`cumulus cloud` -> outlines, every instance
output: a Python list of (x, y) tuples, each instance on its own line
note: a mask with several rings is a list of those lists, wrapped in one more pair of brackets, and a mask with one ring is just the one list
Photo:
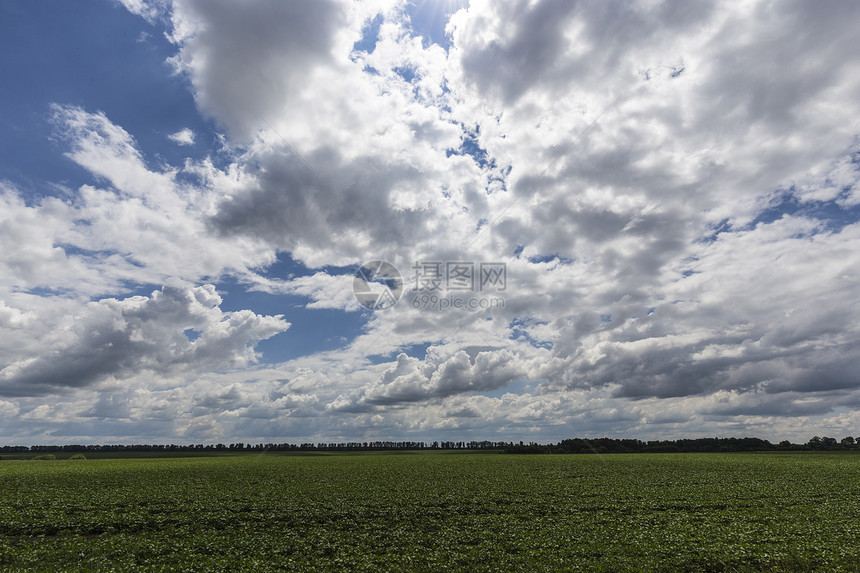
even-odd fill
[(16, 308), (7, 306), (4, 301), (0, 301), (0, 328), (11, 330), (17, 330), (26, 326), (28, 322), (34, 318), (34, 314), (30, 312), (24, 312)]
[[(462, 132), (444, 108), (446, 96), (440, 85), (444, 81), (445, 53), (439, 46), (421, 47), (390, 7), (332, 2), (283, 6), (274, 10), (264, 4), (246, 5), (240, 10), (230, 3), (179, 2), (173, 10), (174, 40), (180, 49), (175, 63), (191, 80), (199, 105), (223, 123), (235, 138), (250, 145), (244, 159), (249, 183), (219, 202), (210, 224), (225, 236), (247, 235), (276, 245), (310, 266), (359, 264), (370, 251), (384, 258), (410, 258), (403, 250), (419, 245), (436, 245), (446, 236), (432, 218), (460, 221), (464, 236), (474, 223), (464, 212), (461, 185), (471, 191), (480, 172), (470, 161), (448, 152), (459, 147)], [(363, 28), (374, 15), (387, 15), (373, 54), (354, 50)], [(408, 66), (415, 74), (409, 82), (392, 70)], [(453, 250), (457, 237), (445, 240)]]
[(328, 406), (333, 409), (352, 411), (362, 411), (374, 406), (423, 401), (469, 392), (493, 390), (503, 387), (520, 378), (521, 374), (517, 369), (512, 354), (504, 349), (496, 351), (477, 351), (472, 358), (465, 350), (459, 350), (451, 356), (445, 356), (439, 347), (430, 347), (426, 359), (422, 360), (400, 353), (393, 365), (382, 373), (376, 381), (351, 396), (340, 395)]
[[(858, 220), (860, 61), (854, 48), (859, 5), (752, 2), (741, 4), (579, 2), (472, 2), (449, 19), (447, 49), (415, 36), (404, 6), (388, 2), (234, 3), (179, 0), (168, 10), (174, 68), (187, 79), (198, 107), (226, 132), (222, 157), (155, 169), (130, 134), (101, 112), (60, 104), (53, 109), (54, 123), (70, 158), (97, 178), (67, 198), (28, 199), (10, 184), (3, 184), (0, 234), (11, 247), (0, 252), (0, 327), (7, 333), (34, 331), (45, 353), (12, 336), (2, 346), (4, 395), (49, 394), (75, 388), (69, 404), (114, 379), (124, 379), (135, 392), (69, 409), (93, 418), (141, 420), (173, 415), (176, 435), (269, 435), (328, 438), (426, 436), (433, 431), (558, 438), (575, 431), (673, 436), (672, 432), (798, 434), (809, 417), (834, 430), (851, 424), (858, 400)], [(267, 367), (253, 365), (253, 342), (282, 331), (289, 319), (221, 309), (206, 284), (230, 276), (251, 290), (307, 297), (307, 309), (358, 310), (346, 268), (381, 258), (400, 268), (408, 287), (401, 302), (387, 312), (366, 313), (362, 332), (342, 348)], [(409, 287), (417, 261), (504, 262), (508, 283), (503, 292), (443, 292), (449, 304), (475, 296), (500, 296), (505, 304), (490, 308), (420, 308), (422, 292)], [(265, 274), (284, 252), (310, 270), (284, 278)], [(150, 297), (117, 298), (133, 285), (169, 285)], [(21, 410), (34, 425), (53, 410), (26, 403)], [(172, 389), (146, 388), (134, 375), (149, 371)], [(185, 129), (168, 137), (181, 144), (194, 142)], [(75, 329), (48, 311), (78, 317)], [(206, 361), (217, 365), (196, 377), (188, 375)]]
[(229, 2), (176, 2), (172, 11), (174, 30), (172, 38), (182, 46), (175, 65), (191, 74), (196, 90), (195, 95), (203, 108), (212, 111), (238, 138), (253, 135), (248, 130), (293, 98), (300, 99), (311, 95), (302, 91), (315, 67), (332, 61), (334, 48), (349, 18), (345, 3), (325, 0), (306, 4), (299, 3), (239, 5)]
[[(94, 175), (101, 186), (87, 184), (63, 196), (28, 197), (18, 188), (0, 181), (1, 220), (0, 235), (5, 245), (0, 254), (0, 285), (11, 290), (43, 289), (95, 297), (124, 291), (131, 284), (199, 284), (205, 278), (232, 272), (242, 274), (275, 260), (275, 248), (252, 239), (224, 240), (209, 230), (208, 216), (215, 202), (234, 187), (243, 185), (242, 177), (229, 167), (224, 171), (216, 169), (209, 160), (188, 163), (182, 168), (151, 169), (128, 132), (110, 121), (102, 112), (93, 113), (76, 106), (54, 105), (51, 114), (57, 137), (69, 147), (68, 157)], [(201, 182), (197, 185), (188, 184), (188, 177)]]
[(38, 355), (18, 358), (0, 370), (0, 393), (4, 395), (37, 395), (90, 385), (107, 378), (122, 379), (143, 372), (168, 373), (187, 369), (202, 370), (229, 368), (247, 365), (255, 361), (254, 343), (287, 329), (290, 324), (278, 316), (262, 316), (249, 311), (223, 312), (219, 307), (221, 299), (212, 285), (183, 289), (167, 288), (153, 292), (149, 297), (137, 296), (121, 300), (108, 298), (86, 304), (77, 315), (60, 320), (60, 332), (45, 333), (39, 343), (47, 343), (47, 348), (40, 346)]

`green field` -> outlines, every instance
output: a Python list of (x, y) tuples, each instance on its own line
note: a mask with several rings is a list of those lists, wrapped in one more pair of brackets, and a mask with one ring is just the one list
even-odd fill
[(161, 459), (107, 459), (40, 461), (0, 461), (0, 570), (188, 571), (341, 570), (489, 571), (650, 570), (839, 570), (860, 571), (860, 454), (670, 454), (525, 456), (427, 453), (410, 455), (338, 455), (294, 456), (273, 454)]

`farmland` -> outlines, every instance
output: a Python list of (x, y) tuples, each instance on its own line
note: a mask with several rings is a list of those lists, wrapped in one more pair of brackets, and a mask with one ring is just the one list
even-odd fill
[(846, 453), (567, 455), (420, 454), (304, 455), (249, 454), (191, 458), (0, 461), (0, 571), (301, 570), (533, 571), (538, 570), (860, 570), (860, 455)]

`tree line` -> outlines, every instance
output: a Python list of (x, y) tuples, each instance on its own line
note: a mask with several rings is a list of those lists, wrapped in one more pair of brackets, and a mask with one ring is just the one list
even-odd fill
[(737, 438), (706, 438), (646, 441), (635, 439), (615, 439), (606, 437), (593, 439), (576, 438), (563, 440), (557, 444), (520, 443), (506, 448), (505, 452), (522, 454), (535, 453), (563, 453), (570, 454), (609, 453), (677, 453), (722, 452), (779, 451), (834, 451), (860, 448), (860, 437), (846, 437), (841, 440), (835, 438), (814, 436), (805, 444), (796, 444), (786, 440), (774, 444), (767, 440), (753, 437)]
[(860, 436), (840, 439), (815, 436), (803, 444), (796, 444), (786, 440), (774, 444), (767, 440), (753, 437), (737, 438), (706, 438), (645, 441), (637, 439), (597, 438), (574, 438), (548, 444), (496, 441), (435, 441), (431, 443), (420, 441), (375, 441), (353, 442), (281, 443), (179, 444), (140, 444), (66, 445), (0, 446), (0, 454), (86, 453), (157, 452), (194, 452), (343, 451), (432, 450), (461, 450), (465, 451), (492, 450), (516, 454), (547, 453), (551, 454), (630, 453), (736, 452), (759, 451), (831, 451), (860, 449)]
[(290, 443), (260, 443), (254, 444), (246, 443), (188, 444), (184, 445), (172, 444), (140, 444), (64, 445), (0, 446), (0, 454), (8, 453), (91, 452), (99, 453), (136, 452), (236, 452), (247, 451), (251, 452), (274, 451), (362, 451), (395, 450), (503, 450), (514, 445), (513, 442), (495, 441), (435, 441), (431, 443), (420, 441), (367, 441), (365, 442), (327, 442), (294, 444)]

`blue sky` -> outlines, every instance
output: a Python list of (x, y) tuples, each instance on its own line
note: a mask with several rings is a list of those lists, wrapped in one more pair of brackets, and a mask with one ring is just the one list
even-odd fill
[[(18, 78), (1, 91), (4, 129), (0, 178), (13, 182), (32, 197), (58, 192), (52, 186), (59, 184), (72, 188), (95, 181), (91, 174), (63, 156), (64, 147), (50, 119), (50, 105), (60, 102), (101, 111), (134, 136), (137, 146), (151, 165), (181, 165), (187, 158), (220, 157), (219, 132), (216, 123), (196, 107), (191, 86), (185, 77), (175, 74), (168, 61), (176, 49), (164, 36), (165, 25), (153, 25), (114, 2), (95, 2), (78, 5), (57, 1), (28, 6), (12, 3), (4, 6), (4, 33), (1, 40), (4, 53), (24, 56), (3, 59), (2, 77)], [(305, 309), (305, 297), (251, 292), (229, 277), (218, 285), (224, 296), (224, 310), (252, 308), (267, 314), (287, 313), (296, 327), (259, 343), (263, 362), (278, 362), (323, 350), (332, 350), (358, 335), (367, 317), (357, 313)], [(445, 23), (460, 2), (448, 3), (418, 2), (404, 5), (412, 33), (426, 35), (429, 41), (446, 44)], [(285, 252), (280, 254), (277, 262), (262, 270), (264, 275), (275, 279), (309, 271)], [(165, 135), (189, 128), (196, 134), (194, 144), (179, 146), (165, 142)], [(364, 30), (366, 48), (372, 51), (382, 16), (375, 17)], [(145, 294), (158, 285), (127, 284), (130, 292)]]
[[(41, 190), (56, 182), (78, 185), (91, 179), (85, 171), (63, 157), (63, 146), (55, 142), (50, 123), (50, 104), (57, 103), (76, 105), (103, 111), (133, 133), (138, 144), (152, 161), (177, 162), (190, 155), (200, 157), (213, 150), (205, 141), (215, 139), (214, 126), (197, 111), (186, 79), (172, 74), (166, 59), (172, 54), (172, 47), (159, 31), (117, 4), (98, 2), (75, 5), (64, 2), (43, 2), (32, 4), (4, 3), (2, 46), (5, 56), (2, 62), (3, 76), (15, 80), (6, 82), (2, 88), (3, 122), (3, 177)], [(182, 149), (164, 144), (164, 134), (178, 131), (177, 126), (190, 127), (201, 134), (201, 145)]]
[[(681, 11), (662, 5), (459, 2), (222, 2), (125, 0), (97, 2), (4, 2), (0, 8), (0, 358), (0, 443), (229, 440), (484, 439), (551, 441), (573, 436), (656, 437), (747, 435), (804, 441), (813, 435), (854, 435), (860, 418), (860, 352), (856, 343), (860, 221), (860, 89), (852, 40), (859, 9), (852, 4), (700, 5)], [(366, 308), (390, 295), (391, 278), (367, 286), (371, 294), (356, 299), (354, 271), (367, 261), (388, 261), (402, 274), (403, 294), (391, 308)], [(505, 268), (505, 282), (480, 282), (481, 269)]]

